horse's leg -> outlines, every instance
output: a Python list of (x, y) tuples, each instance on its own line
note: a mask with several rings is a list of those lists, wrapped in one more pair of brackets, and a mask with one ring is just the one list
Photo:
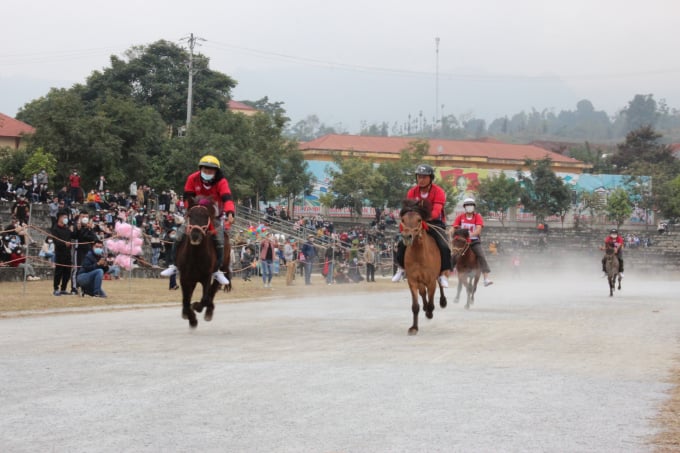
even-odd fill
[(447, 299), (445, 296), (444, 291), (442, 286), (438, 283), (440, 295), (440, 298), (439, 303), (441, 308), (445, 308), (447, 305)]
[(620, 273), (616, 274), (618, 275), (618, 290), (621, 290), (621, 279), (622, 281), (621, 275)]
[(204, 316), (205, 321), (211, 321), (213, 316), (215, 306), (214, 305), (214, 298), (220, 286), (218, 282), (214, 281), (211, 285), (209, 293), (209, 297), (206, 303), (206, 312)]
[(608, 276), (608, 281), (610, 289), (610, 297), (614, 296), (613, 295), (614, 290), (615, 286), (615, 276), (612, 276), (611, 274), (609, 275)]
[(471, 274), (467, 274), (465, 283), (466, 291), (466, 302), (465, 309), (469, 309), (471, 305), (472, 291), (472, 285), (473, 275)]
[(423, 309), (428, 319), (432, 319), (433, 315), (433, 311), (434, 305), (430, 298), (428, 300), (428, 292), (429, 288), (424, 286), (419, 289), (419, 293), (422, 300)]
[(411, 327), (409, 328), (408, 333), (409, 335), (413, 335), (417, 334), (418, 330), (418, 316), (420, 308), (419, 306), (417, 289), (414, 283), (409, 282), (409, 286), (411, 293), (412, 303), (413, 323)]
[(463, 280), (461, 279), (465, 278), (461, 271), (458, 271), (458, 284), (457, 289), (456, 296), (454, 300), (454, 303), (458, 303), (460, 298), (461, 290), (462, 292)]
[(432, 283), (428, 286), (427, 290), (428, 294), (428, 307), (430, 315), (429, 318), (431, 319), (433, 315), (433, 313), (435, 309), (434, 297), (438, 286), (438, 279), (437, 279)]
[(481, 273), (482, 272), (478, 271), (474, 274), (474, 278), (472, 282), (472, 293), (471, 298), (470, 305), (474, 305), (476, 292), (478, 285), (479, 280), (480, 280)]
[(181, 285), (183, 300), (182, 299), (183, 304), (182, 317), (189, 320), (190, 327), (195, 328), (197, 325), (197, 319), (195, 314), (191, 306), (191, 298), (197, 282), (185, 282), (183, 281)]

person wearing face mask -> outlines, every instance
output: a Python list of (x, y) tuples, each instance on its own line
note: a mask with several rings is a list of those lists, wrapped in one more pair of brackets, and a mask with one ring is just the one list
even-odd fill
[[(624, 266), (624, 262), (622, 256), (622, 251), (624, 247), (624, 241), (623, 237), (619, 235), (617, 229), (611, 229), (609, 235), (604, 239), (605, 245), (605, 250), (608, 245), (613, 246), (616, 255), (619, 261), (619, 269), (620, 277), (623, 278)], [(602, 258), (602, 268), (605, 278), (607, 275), (606, 268), (605, 266), (606, 256)]]
[[(485, 257), (481, 243), (481, 234), (484, 224), (483, 218), (479, 213), (475, 212), (476, 206), (476, 201), (472, 198), (466, 198), (463, 202), (463, 207), (465, 212), (457, 216), (453, 223), (454, 230), (461, 228), (466, 229), (470, 232), (470, 247), (476, 255), (483, 274), (483, 282), (484, 286), (488, 286), (494, 283), (487, 277), (491, 271)], [(455, 266), (455, 262), (452, 264)]]
[(54, 228), (50, 229), (50, 234), (54, 241), (55, 259), (55, 265), (53, 283), (53, 296), (69, 295), (69, 293), (66, 289), (69, 279), (71, 273), (72, 259), (71, 255), (72, 241), (74, 237), (73, 228), (69, 226), (69, 211), (61, 209), (57, 214), (57, 222)]
[(46, 237), (44, 242), (39, 253), (39, 257), (50, 261), (54, 266), (55, 258), (55, 248), (54, 243), (52, 237)]
[(94, 243), (98, 238), (96, 234), (93, 230), (89, 212), (83, 212), (74, 219), (74, 244), (72, 248), (72, 262), (73, 266), (71, 276), (71, 294), (78, 295), (77, 272), (79, 267), (83, 262), (87, 253), (91, 250)]
[(77, 279), (77, 285), (81, 288), (83, 297), (85, 295), (104, 298), (108, 297), (102, 289), (102, 283), (104, 274), (108, 269), (107, 259), (104, 255), (103, 241), (96, 239), (91, 250), (86, 254), (81, 266), (78, 268)]
[[(186, 181), (184, 189), (184, 208), (188, 211), (195, 203), (195, 198), (199, 196), (209, 197), (217, 206), (217, 216), (219, 220), (224, 214), (229, 228), (234, 221), (235, 207), (229, 185), (221, 170), (219, 160), (211, 155), (204, 155), (198, 163), (199, 170), (189, 175)], [(215, 269), (213, 276), (221, 285), (226, 285), (230, 282), (220, 269), (223, 263), (224, 247), (224, 223), (221, 219), (214, 223), (215, 231), (214, 241), (216, 245), (217, 257)], [(175, 261), (177, 244), (183, 237), (186, 225), (182, 224), (177, 232), (176, 238), (172, 246), (169, 267), (159, 274), (164, 277), (169, 277), (177, 272)]]
[[(433, 183), (435, 177), (434, 168), (424, 163), (417, 166), (415, 173), (416, 179), (416, 185), (409, 190), (406, 197), (407, 199), (428, 200), (431, 206), (431, 218), (426, 223), (438, 228), (428, 228), (427, 233), (431, 235), (435, 240), (440, 251), (441, 261), (439, 284), (444, 288), (448, 288), (448, 276), (451, 269), (451, 254), (446, 235), (446, 218), (445, 214), (446, 192), (439, 186)], [(392, 282), (398, 282), (404, 277), (404, 257), (406, 247), (401, 239), (397, 245), (396, 257), (398, 265), (397, 271), (392, 278)]]

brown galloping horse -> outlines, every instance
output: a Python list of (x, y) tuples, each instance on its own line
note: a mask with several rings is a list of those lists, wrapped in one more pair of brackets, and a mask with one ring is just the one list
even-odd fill
[[(186, 229), (184, 237), (177, 246), (176, 264), (179, 272), (179, 278), (182, 291), (182, 317), (189, 320), (189, 324), (194, 329), (197, 325), (197, 319), (194, 311), (199, 312), (206, 308), (204, 317), (205, 321), (211, 321), (214, 310), (214, 297), (220, 286), (216, 280), (211, 283), (213, 270), (216, 262), (215, 239), (211, 231), (211, 223), (216, 221), (215, 216), (215, 209), (213, 203), (201, 203), (193, 206), (188, 210), (185, 221)], [(231, 277), (229, 269), (229, 261), (231, 253), (229, 237), (225, 230), (225, 243), (222, 269), (230, 282), (226, 289), (231, 290)], [(190, 303), (195, 287), (199, 282), (202, 286), (202, 296), (200, 302)]]
[(613, 244), (607, 244), (605, 250), (605, 267), (607, 275), (608, 282), (610, 290), (610, 297), (613, 296), (616, 285), (616, 280), (618, 276), (618, 290), (621, 290), (621, 280), (622, 280), (620, 272), (619, 273), (620, 265), (619, 260), (616, 254)]
[(458, 284), (456, 296), (454, 302), (458, 304), (463, 284), (466, 288), (467, 300), (465, 307), (468, 310), (474, 302), (474, 297), (481, 274), (481, 269), (476, 255), (470, 247), (469, 238), (469, 231), (465, 229), (459, 229), (454, 232), (452, 243), (452, 253), (456, 259), (456, 264), (455, 268), (458, 275)]
[[(422, 298), (423, 308), (428, 319), (433, 318), (434, 304), (434, 295), (438, 282), (438, 277), (440, 273), (441, 261), (439, 249), (434, 238), (427, 233), (428, 225), (424, 222), (430, 218), (431, 207), (428, 202), (408, 199), (402, 202), (402, 209), (400, 213), (401, 221), (400, 227), (403, 241), (406, 246), (404, 258), (404, 266), (411, 295), (412, 302), (413, 324), (408, 331), (408, 335), (415, 335), (418, 331), (418, 315), (420, 309), (418, 295)], [(440, 307), (445, 308), (448, 303), (440, 284)]]

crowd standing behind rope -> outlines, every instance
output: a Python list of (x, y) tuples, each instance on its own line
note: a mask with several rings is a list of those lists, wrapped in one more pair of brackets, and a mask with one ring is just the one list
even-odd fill
[[(183, 223), (185, 208), (184, 197), (171, 190), (156, 191), (148, 185), (132, 181), (128, 191), (115, 192), (109, 189), (104, 174), (88, 185), (75, 170), (71, 172), (68, 183), (55, 192), (48, 189), (48, 177), (44, 170), (32, 178), (15, 185), (13, 176), (0, 177), (0, 200), (11, 202), (12, 219), (0, 234), (0, 267), (25, 266), (28, 246), (35, 243), (31, 237), (29, 225), (30, 204), (47, 204), (50, 227), (40, 232), (46, 237), (39, 256), (33, 259), (54, 268), (53, 296), (83, 294), (83, 289), (78, 283), (78, 272), (95, 242), (115, 237), (115, 227), (117, 222), (127, 222), (142, 229), (146, 244), (152, 253), (149, 261), (138, 255), (133, 266), (160, 268), (160, 261), (171, 264), (171, 248), (178, 230)], [(293, 228), (300, 237), (311, 234), (311, 243), (317, 248), (314, 269), (328, 269), (323, 281), (328, 284), (356, 282), (364, 280), (359, 270), (362, 265), (373, 262), (372, 270), (378, 270), (383, 276), (391, 271), (393, 243), (399, 238), (386, 237), (386, 226), (395, 222), (393, 218), (378, 214), (370, 226), (359, 226), (337, 232), (332, 222), (320, 215), (293, 218), (285, 208), (268, 206), (264, 208), (266, 223), (231, 232), (235, 255), (234, 270), (247, 278), (254, 273), (261, 274), (260, 243), (265, 238), (270, 226), (280, 221), (293, 221)], [(295, 269), (299, 269), (302, 276), (304, 267), (297, 258), (301, 247), (294, 238), (287, 238), (284, 245), (273, 248), (279, 263), (286, 267), (287, 284), (294, 285)], [(104, 279), (121, 279), (121, 268), (113, 263), (113, 254), (104, 247), (102, 257), (107, 264), (101, 267)], [(370, 243), (375, 247), (375, 259), (365, 260), (363, 254)], [(254, 259), (245, 267), (242, 259), (246, 249), (250, 250)], [(31, 267), (28, 280), (39, 280)], [(176, 280), (172, 278), (168, 289), (177, 289)], [(329, 247), (333, 250), (328, 261), (325, 252)], [(287, 245), (290, 259), (283, 255)], [(84, 294), (99, 293), (99, 288)], [(267, 274), (267, 287), (271, 285)]]

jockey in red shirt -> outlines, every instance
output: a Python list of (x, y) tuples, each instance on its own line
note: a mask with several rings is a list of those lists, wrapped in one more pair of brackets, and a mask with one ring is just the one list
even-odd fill
[[(470, 234), (470, 247), (477, 257), (483, 274), (483, 282), (484, 286), (490, 286), (493, 282), (487, 277), (491, 271), (485, 257), (481, 243), (481, 232), (484, 226), (484, 221), (482, 215), (475, 212), (476, 206), (476, 201), (472, 198), (466, 198), (463, 202), (463, 207), (465, 212), (457, 216), (452, 225), (455, 230), (462, 228), (468, 230)], [(454, 266), (455, 268), (455, 259)]]
[[(624, 247), (624, 241), (623, 237), (619, 235), (617, 229), (611, 229), (609, 235), (604, 239), (605, 248), (609, 245), (613, 245), (615, 253), (619, 261), (619, 268), (620, 276), (623, 277), (624, 265), (622, 255), (622, 251)], [(606, 268), (605, 266), (606, 256), (602, 258), (602, 269), (606, 277)]]
[[(210, 154), (202, 157), (198, 164), (199, 170), (189, 175), (184, 186), (184, 206), (187, 210), (195, 204), (195, 198), (201, 196), (210, 198), (216, 206), (217, 217), (221, 219), (222, 214), (226, 215), (227, 229), (233, 223), (235, 212), (235, 207), (227, 180), (221, 171), (219, 160)], [(224, 223), (220, 220), (211, 228), (211, 232), (215, 234), (215, 240), (217, 255), (216, 269), (212, 276), (222, 285), (229, 284), (229, 281), (220, 269), (223, 263), (224, 247)], [(174, 264), (176, 253), (176, 245), (183, 237), (185, 230), (185, 224), (181, 224), (178, 230), (173, 245), (168, 269), (161, 272), (161, 276), (168, 277), (174, 275), (178, 269)]]
[[(446, 235), (446, 220), (445, 213), (446, 193), (440, 186), (433, 184), (434, 176), (434, 168), (426, 164), (422, 164), (417, 167), (415, 172), (417, 184), (408, 191), (406, 199), (428, 200), (432, 207), (431, 214), (431, 218), (427, 223), (437, 228), (428, 228), (427, 231), (435, 240), (439, 248), (441, 257), (441, 264), (439, 282), (442, 287), (448, 288), (448, 277), (451, 266), (451, 254)], [(399, 266), (395, 274), (392, 279), (393, 282), (398, 282), (403, 278), (404, 272), (404, 257), (406, 246), (400, 240), (397, 249), (397, 261)]]

